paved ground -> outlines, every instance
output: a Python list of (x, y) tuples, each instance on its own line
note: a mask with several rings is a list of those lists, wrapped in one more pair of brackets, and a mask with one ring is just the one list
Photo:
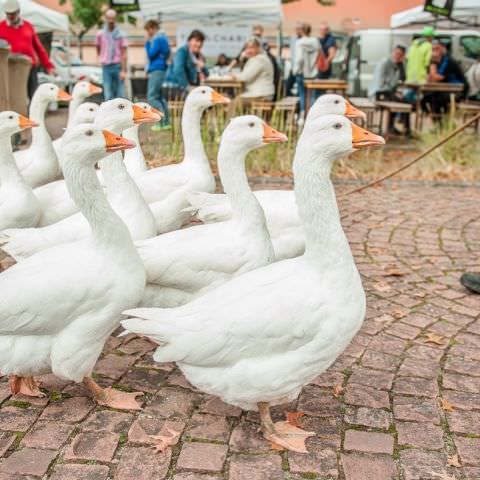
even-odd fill
[[(457, 280), (466, 267), (480, 269), (480, 190), (469, 188), (443, 188), (402, 186), (376, 189), (340, 201), (345, 226), (369, 297), (366, 323), (349, 348), (327, 372), (305, 388), (296, 404), (277, 409), (276, 416), (295, 409), (305, 412), (304, 425), (318, 434), (307, 442), (309, 455), (273, 451), (257, 432), (258, 415), (233, 408), (190, 387), (173, 365), (155, 365), (151, 360), (152, 346), (148, 341), (132, 337), (110, 339), (95, 370), (101, 384), (144, 391), (144, 411), (134, 414), (95, 407), (81, 386), (61, 382), (51, 376), (42, 379), (47, 398), (33, 401), (10, 397), (4, 380), (0, 385), (0, 457), (0, 480), (48, 478), (54, 480), (164, 480), (279, 480), (283, 479), (410, 480), (480, 480), (480, 296), (468, 295)], [(153, 453), (149, 435), (159, 432), (166, 422), (183, 432), (180, 443), (167, 455)]]

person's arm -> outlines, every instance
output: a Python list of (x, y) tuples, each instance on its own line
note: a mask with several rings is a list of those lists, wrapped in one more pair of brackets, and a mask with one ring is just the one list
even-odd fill
[(245, 83), (252, 83), (261, 72), (263, 68), (261, 62), (255, 61), (255, 57), (252, 58), (248, 60), (244, 67), (243, 71), (235, 75), (234, 74), (234, 78)]
[(128, 42), (126, 38), (127, 37), (122, 37), (121, 44), (121, 66), (120, 79), (124, 81), (127, 76), (127, 60), (128, 62), (127, 53)]
[(98, 31), (96, 35), (95, 43), (97, 58), (97, 63), (100, 63), (101, 49), (101, 31)]
[(166, 60), (169, 55), (169, 48), (168, 41), (163, 37), (156, 37), (147, 41), (146, 46), (147, 55), (150, 61), (151, 61), (160, 56), (164, 56)]
[(173, 62), (173, 66), (172, 70), (173, 72), (173, 76), (179, 86), (183, 88), (187, 88), (190, 84), (189, 80), (187, 76), (186, 67), (187, 56), (188, 54), (187, 50), (183, 48), (179, 48), (176, 53)]
[(330, 68), (337, 51), (336, 43), (332, 36), (332, 41), (327, 50), (328, 54), (326, 60), (326, 61)]
[(295, 44), (294, 57), (294, 62), (292, 67), (292, 71), (294, 75), (296, 75), (302, 72), (304, 59), (303, 58), (303, 47), (302, 49), (300, 40), (297, 40)]
[(40, 41), (36, 32), (33, 29), (32, 35), (33, 47), (42, 65), (48, 73), (52, 73), (55, 69), (54, 65), (52, 63), (49, 58), (47, 53)]
[(440, 82), (444, 81), (445, 77), (445, 76), (442, 71), (440, 65), (440, 69), (434, 62), (430, 66), (429, 77), (428, 77), (430, 81), (436, 82)]

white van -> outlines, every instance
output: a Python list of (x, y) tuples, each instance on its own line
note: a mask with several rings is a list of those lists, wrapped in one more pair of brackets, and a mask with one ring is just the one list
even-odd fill
[[(349, 81), (349, 94), (356, 96), (366, 96), (369, 85), (372, 79), (375, 67), (379, 61), (390, 55), (394, 45), (403, 44), (408, 48), (414, 38), (420, 36), (421, 27), (417, 29), (375, 29), (359, 30), (353, 34), (336, 60), (342, 60), (343, 77)], [(437, 30), (436, 38), (446, 45), (452, 57), (459, 61), (465, 72), (476, 59), (480, 59), (480, 32), (473, 30)]]

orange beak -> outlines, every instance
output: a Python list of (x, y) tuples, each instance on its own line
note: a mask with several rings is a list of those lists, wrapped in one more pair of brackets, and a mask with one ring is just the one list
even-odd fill
[(133, 105), (133, 113), (134, 111), (133, 119), (134, 123), (138, 124), (155, 122), (159, 121), (163, 117), (162, 113), (155, 109), (146, 109), (141, 107), (137, 105)]
[(39, 125), (38, 123), (22, 115), (19, 115), (18, 121), (20, 129), (25, 129), (29, 128), (36, 127)]
[(366, 122), (366, 115), (365, 113), (354, 106), (349, 102), (346, 99), (345, 104), (346, 102), (345, 116), (348, 118), (361, 118), (365, 120)]
[(384, 138), (369, 131), (357, 125), (352, 123), (352, 141), (353, 147), (357, 149), (372, 146), (385, 144)]
[(123, 150), (130, 149), (135, 147), (135, 143), (119, 135), (117, 135), (107, 130), (102, 130), (105, 139), (106, 151), (110, 153)]
[(156, 114), (160, 116), (162, 119), (164, 116), (163, 112), (155, 108), (151, 107), (151, 111)]
[(95, 85), (89, 82), (89, 88), (88, 90), (90, 95), (93, 95), (102, 93), (102, 88)]
[(267, 144), (270, 143), (282, 143), (288, 141), (288, 139), (286, 135), (274, 129), (270, 126), (264, 122), (263, 127), (263, 142)]
[(230, 98), (227, 97), (222, 95), (216, 91), (214, 89), (211, 93), (211, 98), (212, 104), (229, 104), (230, 102)]
[(72, 96), (70, 95), (65, 91), (59, 88), (57, 96), (57, 100), (67, 102), (72, 100)]

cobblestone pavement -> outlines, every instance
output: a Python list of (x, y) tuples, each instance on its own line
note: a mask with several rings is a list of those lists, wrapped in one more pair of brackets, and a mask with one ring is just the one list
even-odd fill
[[(403, 186), (379, 188), (340, 200), (344, 223), (368, 296), (367, 318), (360, 332), (337, 362), (303, 391), (297, 404), (275, 409), (277, 419), (287, 411), (304, 411), (304, 426), (318, 435), (308, 440), (308, 455), (275, 451), (258, 435), (258, 414), (242, 412), (192, 388), (173, 365), (155, 365), (151, 358), (153, 345), (146, 340), (130, 336), (120, 339), (111, 336), (94, 371), (101, 384), (144, 391), (144, 410), (137, 413), (122, 412), (94, 406), (83, 387), (46, 376), (41, 384), (48, 397), (34, 400), (10, 396), (4, 379), (0, 386), (0, 480), (48, 479), (55, 480), (162, 480), (279, 480), (283, 479), (410, 480), (479, 480), (480, 476), (480, 296), (469, 295), (457, 282), (464, 269), (480, 269), (480, 190), (471, 188)], [(150, 436), (159, 432), (165, 423), (183, 432), (180, 443), (166, 455), (154, 453)]]

